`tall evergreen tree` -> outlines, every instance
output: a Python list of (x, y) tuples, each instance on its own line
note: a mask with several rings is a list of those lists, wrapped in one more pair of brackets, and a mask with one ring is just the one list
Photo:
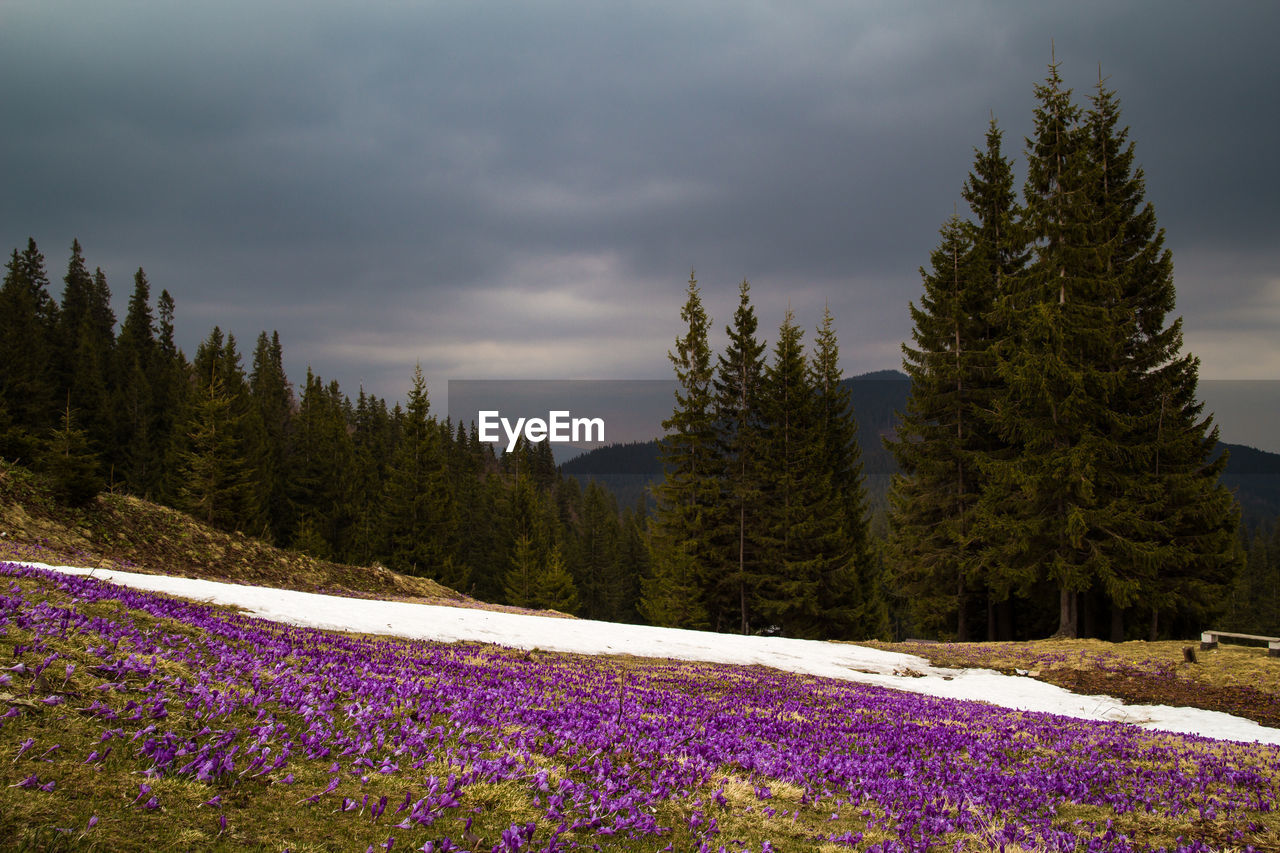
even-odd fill
[(11, 433), (11, 446), (4, 450), (13, 458), (31, 460), (23, 455), (34, 452), (38, 438), (56, 425), (59, 402), (55, 400), (56, 379), (51, 360), (57, 328), (58, 307), (48, 293), (49, 282), (43, 257), (33, 239), (29, 239), (27, 249), (21, 254), (15, 249), (7, 265), (3, 284), (0, 288), (0, 396), (15, 426)]
[[(58, 354), (68, 367), (67, 384), (60, 387), (70, 392), (73, 403), (88, 422), (87, 434), (97, 453), (105, 455), (112, 469), (119, 460), (115, 452), (117, 412), (111, 389), (120, 383), (115, 369), (115, 316), (110, 304), (111, 294), (104, 274), (99, 268), (91, 278), (86, 275), (76, 242), (67, 278), (67, 291), (81, 288), (76, 278), (87, 277), (87, 287), (77, 295), (79, 317), (71, 318), (65, 310), (59, 314), (60, 338), (68, 343), (69, 349)], [(70, 322), (75, 322), (75, 329), (70, 328)]]
[(191, 367), (183, 418), (178, 431), (178, 479), (172, 488), (180, 506), (190, 506), (193, 500), (191, 485), (183, 478), (195, 464), (220, 466), (225, 469), (215, 476), (207, 471), (198, 472), (206, 479), (202, 486), (201, 511), (207, 513), (209, 500), (217, 503), (216, 520), (209, 522), (225, 529), (252, 529), (252, 522), (257, 517), (256, 496), (251, 486), (246, 453), (249, 402), (245, 376), (234, 336), (225, 334), (216, 326), (199, 346)]
[(56, 390), (64, 392), (73, 387), (76, 377), (75, 354), (80, 341), (82, 326), (90, 313), (90, 303), (94, 289), (93, 276), (88, 270), (81, 246), (77, 240), (73, 240), (64, 286), (53, 337), (51, 355), (54, 365), (53, 370)]
[(553, 532), (548, 525), (548, 516), (543, 498), (535, 486), (531, 475), (517, 476), (511, 483), (507, 498), (509, 502), (507, 517), (509, 523), (508, 550), (508, 565), (502, 580), (505, 602), (514, 606), (527, 607), (535, 606), (535, 592), (537, 577), (548, 555), (555, 544)]
[(913, 322), (912, 345), (904, 345), (904, 369), (912, 379), (911, 396), (894, 441), (887, 442), (902, 470), (891, 491), (893, 530), (888, 549), (889, 564), (910, 599), (919, 627), (951, 634), (964, 641), (972, 636), (979, 605), (986, 604), (988, 633), (994, 640), (997, 606), (1006, 607), (1012, 590), (1023, 590), (1032, 579), (1025, 566), (987, 560), (978, 503), (985, 492), (994, 508), (1017, 499), (1011, 494), (997, 499), (985, 472), (987, 466), (1008, 458), (1011, 452), (988, 416), (1003, 386), (995, 368), (994, 345), (1008, 337), (995, 308), (998, 299), (1014, 300), (1027, 253), (1018, 227), (1012, 167), (1001, 151), (1002, 136), (993, 119), (988, 129), (985, 150), (978, 150), (962, 193), (974, 218), (968, 221), (953, 215), (941, 230), (942, 241), (931, 257), (931, 269), (921, 271), (925, 291), (919, 306), (909, 305)]
[(618, 621), (624, 592), (618, 557), (619, 520), (614, 500), (598, 482), (592, 480), (588, 484), (582, 498), (580, 519), (572, 528), (578, 554), (578, 570), (574, 579), (581, 615), (587, 618), (608, 621)]
[(113, 404), (117, 412), (117, 453), (120, 460), (121, 474), (127, 488), (135, 494), (150, 497), (158, 492), (163, 461), (163, 444), (159, 429), (160, 415), (155, 402), (157, 389), (153, 387), (167, 371), (155, 337), (155, 324), (150, 307), (150, 287), (144, 272), (140, 268), (134, 278), (134, 288), (116, 345), (115, 371), (116, 383)]
[(401, 437), (388, 487), (386, 508), (394, 567), (409, 573), (426, 575), (454, 588), (466, 588), (468, 569), (455, 559), (457, 517), (438, 425), (429, 412), (429, 402), (425, 380), (419, 366), (415, 371), (400, 432)]
[(624, 507), (619, 520), (620, 536), (618, 547), (618, 561), (622, 583), (619, 593), (618, 621), (634, 624), (642, 619), (640, 610), (642, 582), (650, 573), (649, 553), (646, 542), (647, 528), (647, 514), (644, 507), (645, 497), (641, 496), (636, 507)]
[[(1012, 164), (1002, 153), (1003, 136), (993, 115), (989, 123), (985, 149), (976, 150), (973, 168), (961, 191), (972, 215), (966, 226), (973, 240), (967, 271), (974, 278), (963, 309), (971, 320), (959, 360), (964, 366), (959, 383), (968, 411), (963, 453), (967, 456), (967, 483), (963, 491), (967, 497), (992, 488), (983, 471), (988, 463), (1009, 457), (1011, 450), (988, 414), (1004, 389), (996, 367), (997, 352), (994, 343), (1007, 339), (1009, 332), (996, 308), (1003, 295), (1012, 295), (1031, 254), (1021, 220)], [(975, 591), (985, 598), (988, 640), (1010, 639), (1013, 621), (1011, 589), (1017, 585), (1019, 577), (1003, 574), (999, 565), (972, 566), (968, 574), (978, 582)], [(965, 549), (969, 558), (982, 550), (980, 523), (966, 525), (972, 535)]]
[(1098, 247), (1092, 258), (1098, 275), (1109, 281), (1125, 339), (1114, 355), (1121, 383), (1109, 403), (1116, 415), (1123, 452), (1115, 454), (1119, 477), (1111, 482), (1104, 542), (1110, 557), (1097, 583), (1112, 605), (1112, 639), (1124, 639), (1123, 612), (1141, 601), (1149, 613), (1149, 637), (1157, 639), (1161, 614), (1185, 613), (1200, 621), (1213, 617), (1206, 604), (1217, 600), (1238, 569), (1233, 546), (1238, 519), (1233, 499), (1219, 480), (1227, 455), (1213, 459), (1218, 433), (1197, 399), (1198, 359), (1182, 352), (1181, 318), (1166, 322), (1175, 302), (1172, 262), (1151, 204), (1145, 200), (1145, 182), (1126, 129), (1119, 126), (1119, 101), (1100, 77), (1082, 125), (1087, 161), (1090, 242)]
[(1005, 389), (993, 407), (1002, 436), (1018, 449), (1016, 454), (987, 467), (994, 487), (987, 490), (981, 515), (987, 556), (1016, 576), (1040, 575), (1059, 589), (1058, 635), (1077, 636), (1079, 595), (1110, 570), (1110, 556), (1101, 546), (1121, 448), (1115, 441), (1120, 426), (1111, 402), (1125, 379), (1117, 364), (1124, 334), (1115, 285), (1095, 264), (1099, 247), (1090, 228), (1087, 151), (1076, 108), (1053, 63), (1045, 83), (1037, 87), (1036, 136), (1028, 141), (1028, 175), (1024, 190), (1026, 224), (1034, 244), (1034, 256), (1025, 273), (1020, 291), (1002, 294), (998, 316), (1010, 324), (1009, 334), (997, 349), (999, 377)]
[(531, 591), (531, 606), (541, 609), (550, 610), (572, 615), (580, 611), (580, 603), (573, 577), (565, 565), (560, 546), (556, 545), (550, 550), (542, 567), (534, 573)]
[[(464, 537), (468, 564), (472, 569), (472, 586), (475, 596), (487, 601), (499, 601), (503, 599), (503, 580), (509, 553), (507, 532), (511, 526), (511, 504), (504, 479), (489, 466), (496, 467), (496, 461), (491, 454), (491, 450), (486, 450), (481, 458), (482, 473), (472, 519), (476, 523)], [(473, 448), (479, 443), (468, 440)]]
[(827, 623), (835, 614), (825, 610), (821, 595), (827, 574), (849, 570), (849, 554), (844, 550), (830, 471), (820, 467), (824, 449), (817, 408), (818, 401), (802, 343), (802, 330), (796, 325), (789, 309), (779, 331), (772, 362), (765, 369), (760, 387), (761, 440), (759, 460), (763, 468), (760, 570), (754, 605), (764, 620), (787, 636), (818, 638), (827, 627), (846, 637), (852, 632), (853, 608), (845, 608), (833, 627)]
[(317, 538), (327, 544), (323, 551), (339, 557), (344, 551), (350, 523), (349, 488), (353, 457), (353, 451), (346, 410), (346, 401), (336, 383), (326, 383), (308, 369), (297, 413), (290, 421), (290, 439), (286, 486), (290, 503), (292, 535), (297, 539), (305, 521), (307, 538), (314, 550)]
[(686, 334), (677, 338), (675, 351), (667, 354), (675, 369), (677, 385), (673, 415), (662, 423), (666, 434), (659, 444), (665, 475), (656, 492), (656, 514), (651, 529), (650, 577), (646, 584), (644, 611), (653, 622), (673, 627), (700, 627), (706, 624), (706, 612), (701, 603), (696, 567), (712, 561), (709, 531), (713, 509), (718, 499), (714, 424), (713, 371), (708, 337), (710, 322), (703, 307), (695, 275), (691, 272), (681, 316), (686, 325)]
[(178, 506), (204, 522), (231, 531), (248, 515), (247, 509), (251, 496), (245, 470), (238, 423), (233, 400), (223, 387), (223, 378), (217, 370), (211, 370), (206, 381), (200, 382), (193, 393), (182, 425), (186, 440), (180, 455)]
[(528, 535), (521, 535), (516, 538), (510, 557), (510, 565), (504, 577), (503, 588), (506, 603), (512, 606), (530, 608), (538, 606), (536, 599), (538, 576), (540, 572), (539, 558), (533, 538)]
[(829, 476), (834, 505), (833, 514), (840, 526), (839, 548), (834, 551), (820, 579), (818, 596), (820, 608), (819, 635), (825, 638), (848, 637), (859, 639), (888, 637), (890, 632), (883, 580), (873, 551), (867, 517), (868, 511), (860, 448), (857, 439), (858, 427), (848, 387), (842, 383), (838, 343), (830, 310), (824, 310), (823, 323), (816, 334), (811, 369), (815, 400), (819, 449), (818, 468)]
[(383, 520), (385, 492), (384, 488), (397, 439), (395, 422), (382, 399), (367, 394), (362, 386), (357, 399), (352, 437), (354, 454), (351, 496), (353, 526), (350, 539), (351, 559), (361, 565), (387, 560), (390, 551)]
[(982, 317), (969, 312), (975, 281), (970, 269), (973, 247), (972, 236), (955, 215), (941, 229), (942, 241), (931, 257), (931, 270), (920, 269), (925, 288), (919, 307), (910, 303), (913, 345), (903, 344), (904, 369), (911, 378), (911, 393), (893, 441), (886, 441), (902, 472), (895, 477), (890, 494), (892, 529), (887, 554), (897, 585), (905, 591), (911, 603), (913, 617), (921, 628), (936, 632), (951, 632), (961, 641), (969, 639), (967, 594), (984, 562), (975, 550), (972, 515), (981, 490), (976, 465), (971, 465), (971, 430), (979, 427), (978, 412), (968, 392), (975, 367), (970, 353), (979, 352)]
[(719, 466), (720, 493), (713, 522), (714, 536), (712, 558), (697, 565), (709, 619), (715, 629), (751, 633), (753, 618), (751, 607), (760, 578), (763, 544), (761, 540), (764, 495), (763, 472), (760, 462), (762, 441), (760, 398), (765, 346), (756, 336), (758, 321), (750, 303), (749, 284), (744, 279), (739, 288), (740, 301), (731, 326), (727, 327), (728, 345), (718, 360), (715, 381), (715, 448)]
[(73, 507), (79, 507), (87, 504), (102, 491), (105, 485), (101, 475), (99, 457), (92, 448), (85, 432), (74, 425), (71, 405), (65, 407), (63, 425), (50, 433), (43, 461), (43, 468), (51, 478), (55, 495), (62, 501)]
[[(179, 458), (183, 442), (180, 414), (186, 410), (193, 386), (189, 378), (189, 365), (184, 353), (176, 346), (174, 335), (175, 329), (176, 303), (166, 289), (162, 289), (157, 301), (157, 363), (149, 379), (154, 414), (155, 446), (163, 459), (157, 478), (158, 482), (156, 496), (171, 503), (177, 501), (180, 483), (175, 475), (181, 466)], [(145, 274), (140, 267), (138, 275), (145, 278)]]
[[(111, 348), (114, 344), (115, 316), (111, 313), (110, 292), (96, 292), (81, 246), (78, 240), (72, 242), (72, 255), (68, 261), (57, 325), (51, 342), (52, 376), (55, 392), (61, 396), (70, 391), (77, 410), (86, 412), (92, 429), (105, 431), (109, 426), (110, 407), (103, 398), (108, 391)], [(93, 436), (98, 447), (105, 448), (110, 445), (109, 436), (101, 433)], [(106, 297), (101, 307), (92, 304), (100, 297)], [(106, 291), (106, 277), (101, 277), (102, 291)]]
[(263, 538), (278, 542), (286, 541), (292, 526), (292, 515), (288, 493), (289, 442), (293, 416), (294, 396), (283, 367), (283, 355), (278, 332), (273, 332), (269, 340), (264, 330), (257, 339), (249, 381), (250, 409), (250, 441), (247, 451), (258, 513), (254, 526)]

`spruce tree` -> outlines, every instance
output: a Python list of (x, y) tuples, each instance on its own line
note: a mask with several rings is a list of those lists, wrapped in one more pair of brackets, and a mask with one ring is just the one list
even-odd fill
[[(251, 483), (246, 453), (249, 403), (246, 381), (235, 339), (216, 326), (198, 348), (191, 370), (191, 386), (185, 406), (186, 415), (179, 431), (179, 473), (192, 465), (193, 454), (204, 457), (207, 463), (224, 466), (228, 469), (220, 476), (226, 484), (214, 490), (226, 492), (218, 501), (216, 525), (229, 530), (252, 530), (253, 521), (257, 516), (256, 495)], [(180, 476), (176, 484), (179, 505), (191, 505), (190, 486)], [(207, 492), (212, 488), (210, 479), (202, 488)], [(196, 442), (204, 442), (204, 447), (195, 447)]]
[(369, 394), (361, 387), (357, 400), (352, 438), (354, 456), (351, 494), (352, 528), (350, 539), (351, 559), (358, 564), (366, 565), (376, 561), (387, 561), (390, 550), (383, 521), (385, 493), (384, 489), (396, 441), (396, 427), (384, 400)]
[(972, 234), (955, 215), (941, 229), (941, 243), (931, 256), (931, 269), (920, 269), (925, 291), (919, 305), (908, 305), (913, 320), (912, 345), (903, 344), (904, 370), (911, 378), (911, 392), (893, 441), (886, 442), (901, 468), (890, 490), (891, 534), (886, 554), (897, 586), (907, 594), (917, 626), (929, 632), (951, 634), (961, 641), (968, 640), (968, 593), (983, 563), (972, 547), (974, 506), (981, 492), (976, 465), (971, 465), (971, 432), (979, 426), (977, 406), (968, 393), (976, 369), (971, 353), (980, 351), (982, 316), (969, 311), (976, 282), (970, 268), (973, 250)]
[(134, 285), (124, 322), (116, 342), (114, 405), (117, 412), (117, 445), (122, 477), (128, 489), (135, 494), (150, 498), (158, 493), (163, 462), (163, 446), (159, 432), (160, 414), (155, 403), (157, 387), (166, 370), (155, 335), (155, 324), (151, 311), (149, 282), (140, 268), (134, 278)]
[(506, 603), (514, 607), (530, 608), (538, 606), (536, 598), (538, 575), (540, 571), (538, 553), (533, 539), (530, 535), (522, 534), (516, 538), (510, 556), (510, 563), (503, 580), (503, 589)]
[(691, 629), (704, 629), (711, 626), (703, 603), (698, 583), (706, 576), (687, 550), (676, 548), (670, 540), (659, 538), (650, 530), (651, 541), (646, 544), (649, 563), (648, 571), (641, 576), (638, 612), (648, 624), (664, 627), (675, 627)]
[(534, 485), (532, 477), (526, 475), (513, 478), (506, 496), (508, 507), (506, 514), (508, 526), (506, 561), (507, 567), (501, 580), (505, 601), (513, 606), (528, 607), (534, 606), (534, 592), (537, 574), (554, 544), (554, 534), (548, 526), (548, 516), (543, 498)]
[(644, 496), (640, 496), (637, 507), (624, 507), (619, 520), (620, 536), (618, 546), (618, 562), (622, 584), (618, 592), (618, 620), (627, 623), (640, 622), (641, 583), (649, 573), (649, 554), (646, 543), (647, 527), (647, 515), (644, 509)]
[(62, 425), (50, 434), (43, 459), (43, 468), (50, 478), (55, 496), (68, 505), (74, 507), (80, 507), (88, 504), (102, 491), (105, 485), (101, 474), (99, 457), (94, 451), (85, 432), (75, 426), (71, 407), (69, 403), (65, 409)]
[(530, 606), (572, 615), (580, 611), (580, 604), (573, 577), (565, 566), (560, 547), (557, 545), (550, 550), (542, 567), (535, 572), (531, 588), (531, 599)]
[[(472, 588), (475, 596), (487, 601), (499, 601), (503, 599), (503, 582), (509, 554), (508, 532), (511, 526), (511, 504), (504, 480), (496, 471), (485, 468), (480, 480), (474, 517), (480, 523), (473, 528), (466, 540), (469, 556), (468, 563), (472, 568)], [(496, 460), (490, 455), (480, 457), (482, 466), (496, 466)], [(474, 447), (477, 442), (468, 442)]]
[(278, 332), (273, 332), (269, 340), (264, 330), (257, 339), (249, 381), (251, 437), (247, 451), (258, 513), (254, 526), (268, 541), (285, 542), (291, 527), (291, 516), (288, 488), (289, 445), (295, 400), (283, 367), (283, 355)]
[(467, 581), (467, 567), (457, 562), (455, 555), (457, 522), (456, 509), (447, 475), (446, 461), (439, 428), (434, 417), (430, 416), (427, 390), (421, 367), (417, 365), (401, 423), (400, 442), (395, 454), (385, 505), (393, 567), (403, 572), (428, 576), (454, 588), (463, 588)]
[[(894, 440), (886, 442), (901, 470), (890, 492), (892, 531), (886, 554), (892, 572), (908, 595), (917, 627), (967, 640), (977, 632), (975, 621), (985, 604), (989, 637), (996, 638), (996, 606), (1005, 607), (1013, 592), (1026, 590), (1035, 577), (1023, 564), (987, 560), (987, 535), (1003, 521), (1004, 505), (1018, 501), (1015, 494), (999, 493), (985, 473), (989, 466), (1007, 460), (1012, 452), (989, 415), (1004, 386), (995, 368), (995, 343), (1007, 341), (1007, 330), (995, 309), (1000, 299), (1015, 299), (1027, 253), (1018, 223), (1012, 166), (1002, 153), (1002, 136), (993, 118), (963, 189), (972, 219), (953, 216), (942, 226), (940, 244), (931, 256), (930, 269), (920, 269), (925, 291), (919, 305), (909, 305), (913, 322), (912, 343), (903, 347), (905, 371), (911, 379), (911, 395)], [(984, 493), (994, 515), (984, 520), (978, 500)]]
[(575, 581), (581, 607), (580, 612), (584, 617), (606, 621), (619, 621), (626, 592), (626, 584), (618, 553), (620, 533), (619, 518), (614, 497), (597, 481), (593, 480), (588, 483), (582, 498), (580, 517), (577, 524), (570, 527), (578, 557), (578, 570)]
[(858, 427), (848, 387), (843, 383), (834, 320), (828, 308), (824, 310), (823, 322), (816, 333), (811, 368), (811, 381), (815, 397), (819, 450), (817, 467), (829, 477), (834, 507), (832, 514), (839, 524), (840, 538), (820, 578), (818, 598), (820, 618), (818, 635), (824, 638), (887, 638), (889, 634), (888, 612), (882, 576), (878, 569), (867, 521), (867, 501), (860, 447), (857, 438)]
[(1197, 399), (1198, 359), (1182, 352), (1181, 318), (1166, 322), (1175, 302), (1172, 260), (1151, 204), (1146, 201), (1144, 175), (1135, 165), (1134, 147), (1120, 123), (1119, 102), (1100, 76), (1082, 125), (1087, 158), (1089, 217), (1096, 273), (1110, 282), (1125, 339), (1115, 356), (1121, 383), (1109, 403), (1116, 414), (1118, 452), (1111, 453), (1118, 475), (1112, 482), (1104, 545), (1111, 558), (1097, 581), (1112, 607), (1112, 639), (1124, 638), (1123, 612), (1141, 602), (1149, 617), (1148, 636), (1154, 640), (1159, 634), (1160, 614), (1184, 613), (1200, 622), (1213, 617), (1211, 602), (1218, 601), (1237, 570), (1234, 542), (1238, 518), (1233, 498), (1218, 479), (1227, 462), (1225, 453), (1213, 459), (1218, 433)]
[(33, 452), (38, 445), (38, 439), (58, 422), (59, 404), (55, 399), (56, 378), (52, 362), (58, 318), (58, 307), (48, 293), (49, 282), (43, 257), (33, 239), (29, 239), (27, 249), (21, 254), (15, 249), (7, 265), (3, 284), (0, 288), (0, 395), (15, 426), (9, 452), (11, 457), (33, 461), (22, 454)]
[[(181, 484), (178, 475), (180, 464), (179, 458), (183, 444), (180, 422), (181, 413), (186, 410), (193, 386), (190, 380), (190, 367), (184, 353), (177, 347), (174, 339), (176, 307), (174, 300), (167, 290), (162, 289), (157, 301), (157, 364), (150, 378), (155, 435), (154, 444), (162, 460), (158, 476), (157, 497), (175, 506)], [(146, 277), (141, 267), (137, 274)]]
[[(353, 452), (345, 409), (345, 400), (335, 383), (326, 383), (308, 368), (296, 414), (290, 418), (290, 441), (286, 467), (286, 488), (289, 500), (288, 529), (292, 538), (297, 539), (303, 519), (309, 519), (308, 537), (324, 539), (329, 553), (340, 554), (345, 546), (344, 537), (349, 526), (348, 490)], [(263, 485), (255, 487), (262, 493)]]
[(675, 407), (671, 417), (663, 421), (664, 436), (659, 445), (665, 477), (656, 490), (655, 518), (650, 531), (652, 548), (649, 558), (651, 576), (645, 586), (643, 609), (652, 621), (672, 627), (701, 627), (707, 623), (704, 609), (690, 604), (702, 600), (696, 567), (712, 562), (710, 531), (713, 510), (719, 497), (714, 428), (713, 370), (708, 336), (710, 321), (703, 307), (695, 275), (691, 272), (681, 316), (686, 325), (686, 333), (676, 339), (675, 350), (667, 352), (676, 374)]
[(835, 613), (838, 602), (821, 600), (828, 574), (842, 573), (845, 587), (850, 585), (850, 555), (843, 546), (840, 509), (836, 504), (830, 471), (821, 466), (825, 449), (817, 405), (819, 401), (802, 345), (802, 333), (789, 309), (779, 329), (773, 357), (762, 377), (760, 398), (762, 442), (759, 460), (764, 471), (760, 555), (761, 568), (754, 607), (768, 624), (787, 636), (817, 638), (830, 631), (839, 636), (850, 636), (853, 626), (852, 589), (845, 589), (843, 613)]
[(246, 474), (234, 401), (224, 389), (222, 377), (215, 368), (193, 393), (183, 424), (185, 440), (180, 456), (178, 506), (205, 523), (227, 530), (235, 530), (237, 524), (246, 517), (251, 494)]
[(1036, 88), (1035, 137), (1028, 140), (1028, 175), (1024, 190), (1025, 222), (1035, 250), (1019, 286), (1001, 295), (997, 315), (1010, 329), (996, 350), (1002, 391), (994, 402), (995, 421), (1002, 437), (1016, 448), (1016, 454), (987, 466), (992, 485), (983, 496), (983, 534), (987, 558), (1003, 568), (1006, 577), (1040, 577), (1057, 587), (1059, 600), (1058, 635), (1077, 637), (1079, 595), (1111, 570), (1111, 557), (1102, 545), (1116, 487), (1119, 419), (1111, 404), (1125, 378), (1118, 365), (1124, 330), (1115, 283), (1097, 264), (1099, 248), (1090, 221), (1087, 150), (1079, 114), (1053, 63), (1047, 81)]
[[(1006, 339), (1009, 333), (996, 309), (1002, 296), (1020, 286), (1020, 276), (1031, 255), (1022, 224), (1011, 161), (1003, 155), (1003, 136), (993, 115), (989, 123), (984, 149), (975, 151), (974, 166), (961, 191), (972, 216), (965, 225), (973, 241), (967, 269), (973, 279), (963, 308), (969, 319), (968, 337), (960, 361), (966, 365), (960, 380), (968, 412), (963, 452), (968, 458), (966, 497), (993, 488), (984, 472), (987, 465), (1007, 458), (1013, 452), (990, 416), (996, 398), (1004, 392), (996, 366), (997, 354), (995, 343)], [(985, 598), (987, 639), (1009, 639), (1012, 628), (1012, 589), (1018, 585), (1018, 575), (1006, 576), (999, 565), (970, 565), (970, 574), (977, 582), (975, 592)], [(984, 547), (979, 533), (982, 521), (967, 525), (972, 535), (964, 549), (969, 560)]]
[(89, 272), (79, 240), (72, 242), (72, 255), (68, 261), (58, 319), (51, 353), (56, 393), (63, 396), (70, 391), (74, 405), (88, 424), (87, 432), (92, 443), (109, 457), (114, 455), (115, 436), (112, 428), (115, 412), (109, 396), (109, 389), (114, 380), (110, 356), (115, 344), (115, 316), (111, 311), (111, 294), (101, 269), (97, 271), (97, 279)]
[(80, 339), (82, 327), (90, 312), (90, 302), (94, 288), (92, 275), (88, 270), (81, 246), (77, 240), (73, 240), (64, 286), (52, 342), (53, 373), (56, 389), (64, 394), (68, 389), (72, 389), (76, 379), (75, 355)]
[(756, 336), (758, 321), (750, 301), (749, 284), (744, 279), (739, 288), (740, 299), (732, 323), (726, 330), (729, 345), (719, 358), (713, 386), (715, 394), (714, 443), (720, 492), (711, 521), (713, 534), (711, 558), (696, 564), (708, 616), (715, 629), (751, 633), (753, 620), (751, 605), (759, 585), (763, 553), (762, 526), (764, 495), (764, 476), (760, 456), (763, 441), (760, 402), (765, 346)]
[[(71, 349), (64, 354), (70, 371), (68, 384), (62, 387), (70, 392), (75, 406), (88, 421), (87, 435), (97, 452), (105, 456), (113, 469), (121, 461), (116, 451), (116, 424), (118, 417), (111, 389), (120, 385), (115, 365), (115, 317), (110, 305), (111, 296), (104, 273), (99, 268), (89, 280), (88, 288), (82, 295), (81, 311), (75, 329), (66, 328), (67, 339), (72, 342)], [(76, 273), (75, 267), (84, 260), (73, 256), (70, 277)], [(60, 315), (60, 324), (67, 319), (65, 311)]]
[(456, 552), (458, 561), (469, 568), (468, 594), (492, 601), (501, 599), (501, 580), (505, 556), (499, 548), (498, 539), (505, 525), (501, 509), (501, 479), (493, 470), (492, 447), (479, 441), (478, 432), (473, 429), (469, 434), (464, 423), (458, 423), (454, 429), (448, 463), (457, 509)]

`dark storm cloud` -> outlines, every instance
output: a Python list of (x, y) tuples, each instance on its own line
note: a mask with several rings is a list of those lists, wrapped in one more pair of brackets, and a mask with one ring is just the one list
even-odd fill
[(1004, 128), (1006, 151), (1019, 160), (1053, 39), (1064, 78), (1083, 104), (1101, 68), (1118, 94), (1179, 272), (1180, 308), (1208, 373), (1280, 371), (1280, 353), (1265, 333), (1268, 320), (1280, 321), (1276, 247), (1277, 134), (1269, 40), (1280, 15), (1267, 4), (1123, 4), (561, 3), (101, 3), (19, 0), (0, 7), (0, 153), (7, 177), (0, 198), (0, 237), (10, 248), (35, 235), (57, 280), (72, 236), (107, 270), (121, 307), (137, 265), (177, 298), (180, 332), (188, 349), (216, 322), (235, 331), (247, 349), (259, 329), (279, 328), (294, 381), (308, 362), (324, 376), (398, 398), (419, 359), (434, 386), (453, 376), (665, 377), (687, 271), (696, 266), (718, 330), (731, 315), (738, 279), (750, 278), (763, 330), (774, 331), (789, 303), (810, 329), (828, 303), (836, 316), (847, 371), (896, 366), (918, 275), (959, 192), (992, 113)]

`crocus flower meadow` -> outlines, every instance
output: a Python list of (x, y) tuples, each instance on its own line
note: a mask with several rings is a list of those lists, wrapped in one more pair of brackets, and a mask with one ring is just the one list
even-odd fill
[(93, 846), (103, 849), (543, 850), (1184, 851), (1278, 849), (1280, 749), (998, 708), (765, 669), (620, 658), (566, 656), (492, 646), (373, 638), (284, 625), (217, 608), (26, 566), (0, 563), (0, 837), (34, 848)]

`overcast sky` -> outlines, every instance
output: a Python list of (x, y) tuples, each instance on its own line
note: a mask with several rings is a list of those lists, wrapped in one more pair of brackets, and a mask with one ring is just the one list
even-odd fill
[(1280, 378), (1280, 80), (1275, 53), (1280, 3), (1095, 3), (604, 2), (221, 1), (195, 4), (155, 0), (0, 0), (0, 245), (6, 254), (33, 236), (46, 256), (58, 299), (72, 238), (107, 275), (121, 320), (138, 266), (176, 299), (179, 343), (190, 354), (215, 324), (236, 335), (247, 359), (259, 330), (279, 330), (291, 380), (300, 385), (307, 365), (354, 396), (359, 387), (393, 400), (402, 398), (418, 361), (436, 398), (451, 378), (666, 379), (688, 272), (695, 268), (719, 337), (745, 277), (769, 339), (789, 304), (810, 331), (828, 303), (835, 316), (846, 374), (900, 366), (899, 343), (911, 332), (906, 303), (920, 296), (919, 274), (958, 195), (992, 114), (1020, 171), (1035, 98), (1054, 41), (1062, 75), (1082, 104), (1102, 71), (1117, 92), (1175, 268), (1187, 347), (1202, 359), (1201, 378)]

